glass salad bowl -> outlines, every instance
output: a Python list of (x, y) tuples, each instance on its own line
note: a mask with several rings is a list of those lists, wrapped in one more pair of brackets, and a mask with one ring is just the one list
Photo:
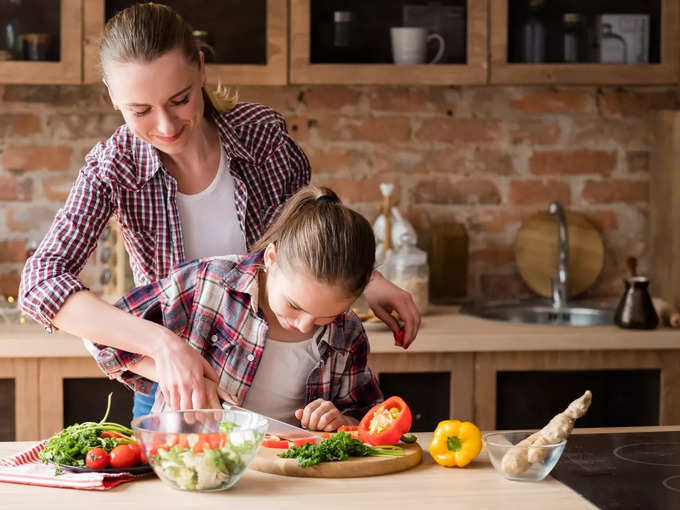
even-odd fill
[(158, 477), (166, 484), (175, 489), (190, 491), (216, 491), (228, 489), (235, 485), (256, 454), (267, 428), (267, 421), (260, 415), (246, 411), (215, 410), (170, 411), (142, 416), (132, 421), (132, 428), (149, 463)]
[[(563, 440), (558, 443), (544, 445), (533, 447), (525, 447), (519, 446), (515, 449), (516, 445), (536, 431), (517, 431), (515, 432), (494, 432), (485, 434), (484, 438), (489, 458), (496, 471), (507, 479), (518, 481), (539, 481), (544, 479), (551, 471), (557, 463), (564, 450), (567, 441)], [(506, 454), (512, 450), (516, 454), (522, 455), (526, 458), (534, 458), (536, 462), (525, 464), (526, 469), (508, 473), (503, 468), (503, 460)]]

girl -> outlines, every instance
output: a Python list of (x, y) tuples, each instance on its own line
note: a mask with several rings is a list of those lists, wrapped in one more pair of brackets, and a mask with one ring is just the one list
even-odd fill
[[(310, 166), (305, 154), (288, 135), (283, 117), (264, 105), (237, 102), (231, 95), (207, 93), (205, 61), (187, 23), (169, 7), (158, 4), (135, 4), (110, 18), (104, 30), (100, 53), (103, 78), (115, 109), (120, 110), (125, 122), (106, 142), (97, 144), (89, 153), (68, 198), (39, 247), (24, 268), (19, 294), (21, 308), (51, 331), (54, 326), (74, 335), (93, 339), (102, 344), (152, 357), (159, 380), (179, 396), (172, 404), (183, 403), (185, 407), (205, 407), (219, 377), (204, 359), (171, 330), (121, 312), (88, 290), (78, 276), (111, 215), (117, 217), (137, 286), (169, 276), (173, 267), (185, 260), (229, 253), (246, 254), (288, 197), (310, 181)], [(396, 309), (405, 322), (404, 349), (415, 336), (420, 320), (410, 295), (375, 273), (366, 291), (367, 303), (396, 333), (398, 326), (390, 312)], [(146, 414), (154, 400), (136, 394), (134, 414)]]
[[(216, 391), (222, 397), (257, 412), (311, 429), (331, 431), (342, 425), (356, 424), (371, 406), (383, 399), (375, 379), (367, 367), (368, 343), (360, 319), (348, 309), (368, 283), (373, 273), (375, 242), (371, 226), (361, 215), (342, 205), (332, 190), (309, 186), (294, 195), (248, 256), (228, 256), (194, 260), (177, 267), (166, 279), (131, 291), (117, 305), (121, 309), (170, 329), (204, 357), (219, 376)], [(100, 345), (94, 354), (98, 364), (108, 376), (117, 378), (135, 390), (148, 392), (157, 374), (151, 358)], [(162, 399), (157, 400), (154, 412), (169, 404), (173, 408), (187, 408), (190, 403), (171, 387), (161, 383)], [(209, 407), (220, 407), (216, 398)]]

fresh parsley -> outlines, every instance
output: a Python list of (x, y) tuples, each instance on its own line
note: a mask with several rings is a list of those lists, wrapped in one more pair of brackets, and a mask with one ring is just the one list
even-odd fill
[(307, 443), (298, 447), (293, 446), (278, 456), (284, 458), (296, 458), (300, 467), (309, 467), (324, 462), (346, 460), (350, 457), (378, 456), (387, 457), (403, 456), (405, 453), (403, 448), (396, 446), (369, 446), (359, 440), (352, 438), (347, 432), (339, 431), (317, 444)]

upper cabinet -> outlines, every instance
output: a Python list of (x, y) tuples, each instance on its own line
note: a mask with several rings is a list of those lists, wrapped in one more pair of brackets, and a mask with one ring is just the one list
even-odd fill
[[(288, 8), (285, 0), (222, 0), (218, 2), (210, 0), (165, 0), (161, 2), (175, 9), (187, 20), (194, 30), (194, 35), (213, 49), (205, 51), (209, 83), (221, 82), (227, 85), (275, 85), (287, 83), (287, 48)], [(85, 0), (83, 4), (84, 26), (84, 82), (91, 83), (101, 80), (99, 65), (98, 46), (105, 22), (117, 12), (137, 2), (126, 0)]]
[(490, 82), (494, 84), (647, 84), (678, 82), (680, 2), (675, 0), (545, 0), (490, 0)]
[(43, 84), (72, 84), (81, 82), (82, 0), (5, 0), (0, 3), (0, 83)]
[(298, 84), (482, 84), (487, 82), (487, 49), (488, 5), (486, 0), (443, 0), (436, 2), (417, 0), (399, 0), (387, 2), (367, 2), (363, 0), (290, 0), (291, 10), (290, 40), (291, 44), (290, 82)]

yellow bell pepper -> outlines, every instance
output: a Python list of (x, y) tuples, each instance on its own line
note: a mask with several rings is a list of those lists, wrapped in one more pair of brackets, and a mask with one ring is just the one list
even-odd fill
[(477, 426), (470, 422), (461, 422), (458, 420), (444, 420), (439, 423), (434, 432), (434, 436), (429, 446), (429, 451), (434, 460), (441, 465), (449, 467), (453, 466), (464, 467), (480, 453), (482, 446), (481, 433)]

